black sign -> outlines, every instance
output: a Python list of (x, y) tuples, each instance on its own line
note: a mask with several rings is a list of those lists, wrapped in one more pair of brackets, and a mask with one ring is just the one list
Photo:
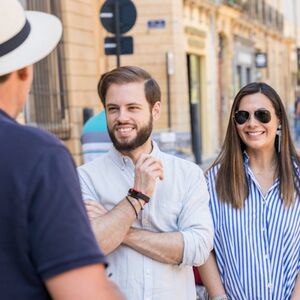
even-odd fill
[[(120, 40), (120, 54), (132, 54), (133, 52), (133, 38), (131, 37), (121, 37)], [(106, 37), (105, 40), (104, 46), (106, 55), (116, 55), (117, 53), (117, 41), (115, 37)]]
[(255, 62), (256, 68), (266, 68), (267, 66), (267, 53), (256, 53), (255, 56)]
[(133, 27), (136, 21), (137, 14), (135, 6), (133, 2), (129, 0), (107, 0), (101, 8), (99, 17), (101, 22), (103, 26), (108, 32), (113, 33), (117, 33), (116, 27), (117, 21), (116, 23), (117, 13), (119, 16), (119, 30), (120, 34), (126, 33), (128, 31)]

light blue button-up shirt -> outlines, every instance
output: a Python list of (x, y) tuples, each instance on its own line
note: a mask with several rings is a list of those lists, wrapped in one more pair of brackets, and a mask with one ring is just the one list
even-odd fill
[[(155, 191), (150, 201), (139, 214), (138, 218), (131, 227), (156, 232), (181, 232), (184, 240), (183, 262), (179, 265), (173, 265), (161, 263), (143, 255), (123, 244), (107, 256), (109, 264), (107, 272), (112, 274), (111, 278), (119, 287), (128, 300), (140, 300), (144, 299), (159, 300), (191, 300), (196, 299), (195, 286), (192, 266), (204, 264), (212, 248), (213, 232), (212, 220), (208, 205), (209, 197), (205, 180), (202, 170), (195, 164), (160, 151), (154, 141), (152, 155), (161, 160), (164, 168), (164, 180), (157, 182)], [(84, 199), (90, 199), (95, 200), (102, 204), (109, 211), (123, 199), (134, 182), (134, 164), (130, 158), (122, 156), (119, 152), (112, 148), (108, 153), (78, 169)]]

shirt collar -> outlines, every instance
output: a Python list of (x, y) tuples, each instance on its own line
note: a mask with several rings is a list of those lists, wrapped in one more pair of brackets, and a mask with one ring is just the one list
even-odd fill
[[(128, 166), (132, 166), (134, 169), (134, 165), (131, 159), (127, 156), (125, 156), (121, 153), (120, 153), (113, 145), (109, 151), (109, 153), (113, 160), (114, 161), (118, 164), (119, 167), (123, 169)], [(153, 147), (151, 152), (150, 155), (154, 157), (159, 158), (160, 154), (161, 151), (160, 151), (156, 142), (152, 140), (152, 145)]]
[(243, 158), (244, 164), (248, 166), (249, 164), (249, 157), (245, 149), (243, 153)]
[(4, 117), (5, 118), (12, 120), (12, 121), (16, 122), (15, 119), (14, 119), (4, 111), (5, 110), (0, 109), (0, 115)]

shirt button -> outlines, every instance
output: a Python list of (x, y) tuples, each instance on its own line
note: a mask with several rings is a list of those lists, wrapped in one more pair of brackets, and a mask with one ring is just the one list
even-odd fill
[(272, 283), (268, 283), (267, 286), (267, 288), (272, 289), (273, 286)]

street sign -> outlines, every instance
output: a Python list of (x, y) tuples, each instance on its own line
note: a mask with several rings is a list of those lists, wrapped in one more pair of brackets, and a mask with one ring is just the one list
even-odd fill
[(165, 20), (161, 19), (157, 19), (159, 20), (148, 20), (147, 25), (148, 28), (151, 29), (158, 29), (165, 28), (166, 24)]
[(128, 32), (134, 25), (136, 21), (137, 13), (136, 8), (133, 2), (129, 0), (107, 0), (101, 8), (99, 16), (101, 22), (103, 26), (108, 32), (116, 34), (117, 32), (116, 23), (116, 18), (118, 18), (117, 13), (119, 16), (119, 33), (122, 34)]
[[(120, 54), (132, 54), (133, 52), (133, 38), (131, 37), (121, 37), (120, 40)], [(117, 41), (115, 37), (106, 37), (105, 40), (104, 44), (105, 52), (106, 55), (116, 55), (117, 53)]]
[(122, 37), (122, 34), (125, 33), (131, 29), (135, 23), (137, 14), (135, 6), (131, 0), (107, 0), (103, 5), (100, 10), (100, 15), (99, 13), (100, 20), (105, 29), (109, 32), (116, 35), (112, 37), (105, 38), (105, 44), (104, 46), (106, 55), (117, 55), (117, 67), (121, 66), (120, 65), (120, 54), (133, 54), (133, 41), (132, 37)]

